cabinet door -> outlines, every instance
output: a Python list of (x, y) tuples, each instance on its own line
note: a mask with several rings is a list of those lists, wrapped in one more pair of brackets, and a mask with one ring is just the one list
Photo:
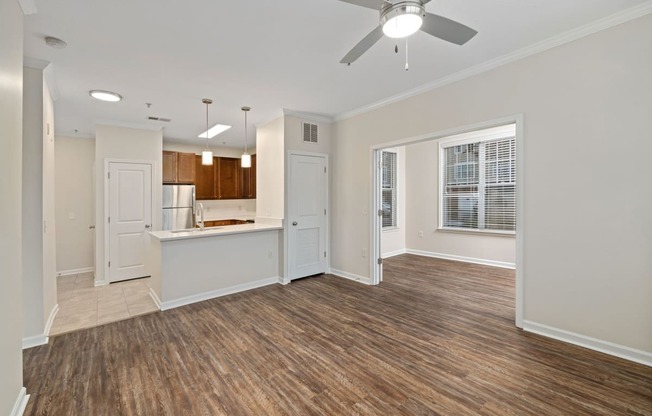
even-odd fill
[(177, 183), (194, 184), (196, 179), (196, 155), (193, 153), (177, 153)]
[(241, 198), (246, 199), (256, 198), (255, 192), (256, 184), (256, 155), (252, 155), (251, 164), (251, 168), (240, 168), (240, 190)]
[(163, 183), (177, 183), (177, 153), (170, 151), (163, 151), (162, 163), (163, 165), (163, 172), (162, 177)]
[(218, 199), (236, 199), (240, 198), (239, 182), (240, 158), (228, 158), (218, 157), (217, 160), (216, 181), (217, 189), (217, 195)]
[(216, 162), (215, 157), (213, 165), (206, 166), (202, 164), (202, 156), (196, 156), (195, 159), (196, 177), (195, 181), (196, 189), (196, 199), (201, 200), (212, 199), (216, 199), (215, 186), (215, 180), (214, 167)]

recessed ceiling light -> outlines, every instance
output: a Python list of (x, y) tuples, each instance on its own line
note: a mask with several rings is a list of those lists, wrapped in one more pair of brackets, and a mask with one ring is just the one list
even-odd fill
[(206, 131), (198, 135), (199, 138), (205, 138), (207, 139), (212, 138), (221, 133), (231, 128), (233, 126), (218, 124), (217, 124), (212, 127)]
[(89, 92), (90, 96), (99, 100), (113, 102), (117, 102), (122, 100), (122, 96), (116, 93), (108, 91), (100, 90), (92, 90), (90, 91)]

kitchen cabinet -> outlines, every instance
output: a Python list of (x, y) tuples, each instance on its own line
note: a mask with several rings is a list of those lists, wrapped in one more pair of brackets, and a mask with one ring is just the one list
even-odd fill
[(169, 151), (163, 151), (163, 183), (170, 184), (194, 184), (196, 179), (195, 154)]
[(240, 158), (214, 157), (213, 165), (209, 166), (202, 165), (201, 160), (201, 156), (195, 156), (195, 163), (196, 177), (195, 181), (196, 189), (196, 199), (201, 200), (228, 199), (248, 199), (256, 197), (256, 160), (255, 155), (252, 155), (252, 168), (241, 168), (240, 162)]
[(196, 178), (195, 182), (196, 190), (196, 199), (201, 200), (206, 200), (217, 199), (215, 183), (215, 168), (216, 162), (215, 157), (213, 165), (202, 165), (202, 157), (199, 155), (195, 157)]
[(218, 199), (239, 199), (240, 197), (239, 187), (240, 159), (238, 158), (232, 158), (218, 157), (216, 167), (216, 176), (215, 180)]
[(242, 199), (256, 199), (256, 155), (252, 155), (251, 160), (251, 168), (240, 168), (241, 177), (240, 184), (240, 194)]
[(248, 222), (244, 220), (231, 219), (227, 219), (225, 220), (217, 220), (205, 221), (204, 224), (205, 227), (228, 226), (233, 225), (247, 224)]

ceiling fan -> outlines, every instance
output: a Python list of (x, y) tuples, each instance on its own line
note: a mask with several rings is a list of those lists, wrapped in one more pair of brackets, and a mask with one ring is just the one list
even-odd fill
[(363, 7), (378, 10), (380, 14), (380, 24), (359, 42), (340, 62), (349, 65), (361, 56), (385, 35), (392, 38), (403, 38), (411, 35), (419, 30), (446, 41), (459, 45), (463, 45), (476, 35), (477, 31), (462, 24), (441, 16), (425, 12), (425, 5), (432, 0), (416, 0), (396, 1), (392, 2), (388, 0), (339, 0), (344, 2)]

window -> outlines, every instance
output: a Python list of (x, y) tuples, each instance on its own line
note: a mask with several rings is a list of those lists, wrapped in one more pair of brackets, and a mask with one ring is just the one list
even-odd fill
[(397, 192), (396, 188), (397, 182), (397, 153), (390, 151), (382, 151), (382, 227), (385, 228), (397, 227)]
[(515, 162), (515, 124), (472, 132), (440, 140), (440, 173), (441, 177), (440, 196), (440, 228), (513, 233), (516, 227)]

